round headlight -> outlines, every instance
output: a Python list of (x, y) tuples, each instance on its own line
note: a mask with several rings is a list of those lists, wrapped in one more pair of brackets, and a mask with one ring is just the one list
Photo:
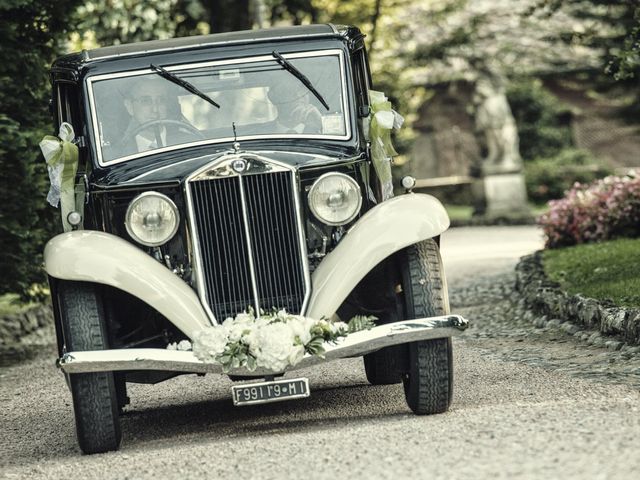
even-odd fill
[(346, 224), (355, 218), (359, 211), (361, 206), (362, 200), (360, 189), (356, 181), (347, 175), (339, 173), (327, 173), (318, 178), (311, 188), (308, 195), (309, 205), (312, 212), (320, 221), (327, 224), (336, 226)]
[(157, 192), (146, 192), (136, 197), (129, 205), (126, 213), (125, 224), (127, 231), (132, 238), (137, 242), (144, 245), (154, 247), (164, 244), (174, 236), (178, 228), (179, 216), (176, 205), (166, 196)]

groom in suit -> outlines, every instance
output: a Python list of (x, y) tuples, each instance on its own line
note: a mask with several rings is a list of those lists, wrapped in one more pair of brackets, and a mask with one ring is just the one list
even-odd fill
[(125, 94), (124, 105), (131, 118), (122, 138), (122, 154), (126, 155), (193, 141), (199, 139), (194, 133), (195, 129), (183, 116), (176, 96), (171, 94), (169, 86), (165, 80), (159, 78), (138, 80)]

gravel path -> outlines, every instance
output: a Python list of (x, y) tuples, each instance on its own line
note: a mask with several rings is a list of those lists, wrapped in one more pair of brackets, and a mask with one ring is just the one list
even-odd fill
[[(0, 370), (2, 410), (0, 420), (0, 478), (60, 478), (70, 475), (80, 478), (121, 479), (194, 478), (371, 478), (636, 478), (640, 468), (637, 441), (640, 431), (639, 356), (588, 346), (559, 329), (537, 328), (519, 307), (511, 288), (513, 277), (507, 259), (488, 259), (481, 269), (475, 262), (465, 274), (463, 261), (451, 260), (451, 294), (453, 310), (469, 317), (474, 324), (463, 336), (454, 339), (455, 389), (452, 409), (444, 415), (417, 417), (408, 411), (400, 385), (374, 387), (367, 384), (361, 359), (343, 360), (298, 373), (310, 379), (312, 390), (310, 399), (254, 407), (234, 408), (229, 397), (230, 381), (221, 377), (183, 376), (156, 386), (134, 385), (129, 388), (132, 402), (122, 420), (124, 442), (119, 452), (82, 457), (76, 447), (70, 396), (53, 366), (54, 348), (26, 363)], [(444, 249), (445, 262), (467, 235), (492, 237), (488, 229), (457, 229), (449, 235), (451, 250)], [(496, 241), (509, 242), (508, 234), (501, 232)], [(533, 234), (523, 229), (513, 235)]]

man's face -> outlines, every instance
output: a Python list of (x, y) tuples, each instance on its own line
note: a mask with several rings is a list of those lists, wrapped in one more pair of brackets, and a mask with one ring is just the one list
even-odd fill
[(161, 84), (157, 82), (147, 82), (136, 85), (133, 89), (129, 97), (125, 101), (125, 106), (130, 114), (137, 123), (142, 124), (146, 122), (167, 118), (168, 108), (168, 101), (166, 88)]

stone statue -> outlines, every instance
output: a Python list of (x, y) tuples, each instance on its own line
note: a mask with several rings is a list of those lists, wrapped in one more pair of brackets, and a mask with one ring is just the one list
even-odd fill
[(507, 100), (504, 87), (497, 79), (486, 74), (481, 74), (476, 82), (473, 98), (475, 109), (475, 115), (476, 131), (485, 139), (487, 150), (487, 155), (483, 162), (482, 169), (484, 174), (514, 173), (522, 171), (522, 161), (519, 151), (519, 141), (517, 127)]

